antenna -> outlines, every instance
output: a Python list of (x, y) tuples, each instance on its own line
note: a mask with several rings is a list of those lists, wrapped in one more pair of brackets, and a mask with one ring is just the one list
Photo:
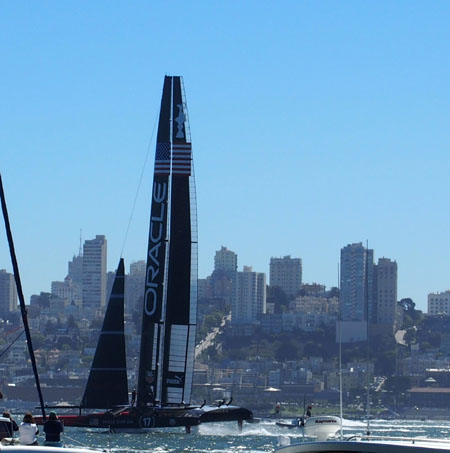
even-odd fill
[(79, 246), (79, 255), (77, 256), (82, 256), (82, 230), (80, 227), (80, 231)]
[(342, 368), (342, 342), (341, 309), (340, 274), (340, 266), (338, 262), (337, 267), (338, 278), (339, 300), (338, 325), (339, 331), (339, 384), (340, 406), (340, 440), (344, 439), (343, 438), (343, 403)]
[(365, 287), (366, 309), (367, 343), (366, 376), (367, 374), (367, 405), (366, 409), (367, 415), (367, 424), (366, 435), (370, 437), (370, 372), (369, 368), (370, 360), (370, 353), (369, 330), (369, 315), (370, 311), (369, 302), (369, 281), (368, 283), (369, 272), (368, 268), (369, 264), (369, 255), (368, 240), (366, 240), (365, 266)]

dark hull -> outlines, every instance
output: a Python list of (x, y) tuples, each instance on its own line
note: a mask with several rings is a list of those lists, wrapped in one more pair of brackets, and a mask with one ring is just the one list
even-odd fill
[[(65, 426), (98, 428), (116, 430), (160, 428), (167, 427), (184, 427), (197, 426), (200, 422), (199, 417), (190, 415), (188, 409), (172, 408), (162, 408), (148, 409), (144, 411), (134, 408), (127, 408), (120, 412), (110, 411), (77, 415), (60, 415), (59, 418), (63, 422)], [(36, 422), (42, 424), (42, 419), (37, 417)]]
[[(156, 428), (179, 427), (191, 427), (204, 423), (230, 421), (236, 421), (240, 422), (253, 419), (252, 412), (246, 409), (233, 406), (211, 406), (199, 407), (191, 406), (189, 407), (179, 407), (151, 408), (141, 409), (134, 407), (121, 410), (93, 413), (81, 415), (60, 415), (59, 418), (63, 422), (65, 426), (78, 427), (85, 427), (118, 430), (134, 430)], [(42, 424), (42, 417), (35, 417), (36, 423)]]

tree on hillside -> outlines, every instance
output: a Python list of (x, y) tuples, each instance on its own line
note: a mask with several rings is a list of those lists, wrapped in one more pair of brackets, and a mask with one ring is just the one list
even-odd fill
[(408, 328), (413, 326), (417, 324), (421, 320), (423, 315), (422, 311), (414, 309), (416, 305), (411, 298), (404, 298), (399, 301), (398, 304), (403, 310), (404, 317), (403, 324), (403, 328)]

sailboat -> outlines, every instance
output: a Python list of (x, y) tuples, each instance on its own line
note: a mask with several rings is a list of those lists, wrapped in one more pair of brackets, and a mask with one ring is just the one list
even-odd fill
[[(193, 171), (191, 141), (182, 77), (165, 75), (161, 104), (156, 147), (146, 271), (136, 405), (128, 405), (128, 391), (123, 322), (124, 264), (120, 261), (94, 359), (83, 398), (78, 415), (60, 416), (66, 426), (109, 428), (115, 430), (139, 431), (157, 427), (185, 426), (187, 430), (203, 422), (237, 421), (241, 427), (243, 421), (253, 419), (251, 410), (225, 404), (209, 406), (205, 404), (198, 406), (190, 404), (193, 378), (197, 311), (197, 229), (195, 184)], [(109, 409), (102, 412), (82, 414), (82, 409)]]

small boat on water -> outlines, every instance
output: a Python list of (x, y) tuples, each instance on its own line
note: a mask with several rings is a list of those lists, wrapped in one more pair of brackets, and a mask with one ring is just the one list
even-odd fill
[(54, 447), (44, 446), (26, 445), (16, 444), (12, 445), (6, 444), (1, 444), (0, 449), (1, 452), (28, 453), (89, 453), (98, 452), (102, 450), (87, 449), (67, 447)]
[(450, 452), (450, 441), (446, 440), (393, 437), (378, 437), (374, 436), (360, 437), (355, 436), (347, 440), (320, 442), (308, 442), (283, 446), (275, 449), (275, 453), (345, 453), (349, 452), (366, 453), (430, 453), (438, 451), (441, 452)]
[(313, 437), (322, 440), (326, 440), (331, 437), (334, 437), (341, 427), (341, 421), (339, 417), (333, 416), (314, 416), (306, 418), (302, 417), (294, 420), (290, 423), (276, 422), (277, 426), (290, 429), (301, 429), (306, 437)]

